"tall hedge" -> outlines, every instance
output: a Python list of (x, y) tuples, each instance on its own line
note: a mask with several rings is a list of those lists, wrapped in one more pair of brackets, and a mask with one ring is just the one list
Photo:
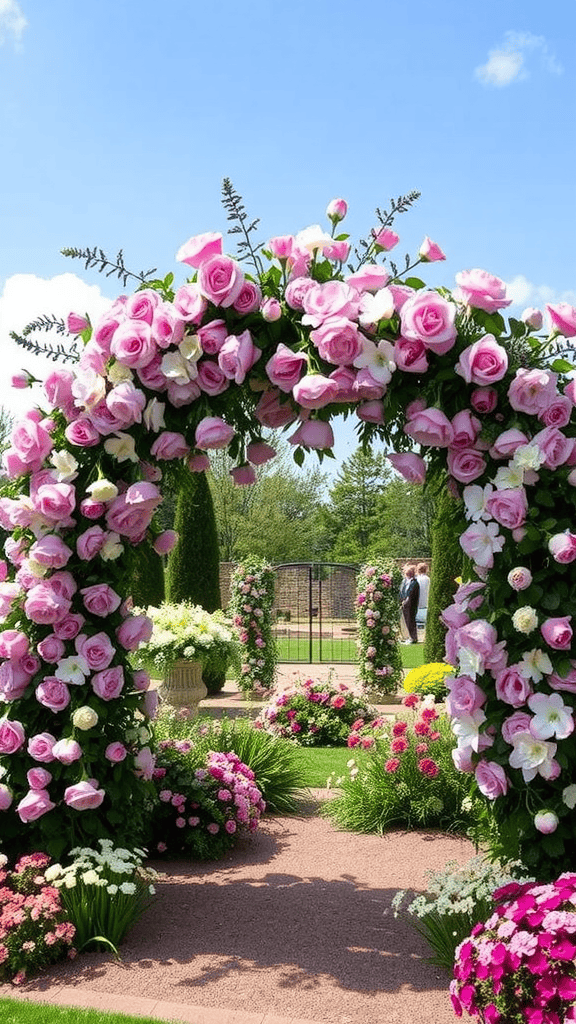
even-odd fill
[[(177, 479), (177, 501), (174, 527), (179, 536), (178, 542), (168, 557), (167, 578), (167, 599), (173, 603), (184, 601), (200, 606), (210, 613), (222, 608), (219, 577), (219, 551), (217, 527), (212, 497), (205, 473), (192, 473), (184, 469)], [(209, 695), (219, 692), (224, 684), (226, 676), (222, 673), (211, 673), (207, 670), (202, 675)]]
[(440, 619), (441, 611), (451, 603), (453, 594), (457, 588), (456, 578), (462, 574), (463, 552), (459, 542), (459, 535), (465, 527), (462, 503), (450, 495), (446, 488), (442, 488), (437, 498), (435, 515), (432, 526), (432, 567), (429, 592), (424, 655), (425, 663), (442, 661), (445, 656), (445, 641), (446, 629)]
[(169, 555), (167, 573), (167, 600), (173, 603), (184, 601), (199, 605), (211, 613), (221, 607), (219, 576), (219, 552), (217, 531), (213, 503), (205, 473), (192, 473), (186, 470), (178, 478), (177, 506), (174, 527), (179, 536), (178, 542)]
[(158, 606), (165, 600), (165, 583), (163, 559), (154, 550), (150, 544), (141, 544), (134, 552), (131, 593), (135, 605), (146, 609), (149, 605)]

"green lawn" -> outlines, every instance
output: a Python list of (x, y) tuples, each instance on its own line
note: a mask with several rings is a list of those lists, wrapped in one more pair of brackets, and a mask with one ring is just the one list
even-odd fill
[(347, 762), (352, 758), (358, 762), (362, 755), (346, 747), (324, 748), (310, 748), (300, 747), (296, 749), (298, 765), (304, 773), (306, 780), (306, 786), (310, 788), (325, 788), (328, 778), (332, 775), (332, 785), (334, 785), (337, 778), (348, 774)]
[(75, 1007), (59, 1007), (40, 1002), (24, 1001), (0, 998), (0, 1019), (3, 1024), (163, 1024), (158, 1018), (125, 1015), (90, 1009), (82, 1009)]
[[(278, 662), (283, 663), (298, 662), (331, 663), (336, 662), (355, 663), (358, 657), (355, 642), (352, 638), (338, 639), (327, 638), (322, 640), (321, 647), (318, 638), (313, 638), (312, 649), (312, 656), (310, 660), (310, 643), (308, 637), (282, 637), (277, 639)], [(424, 644), (415, 644), (413, 645), (399, 645), (404, 668), (412, 668), (424, 664)]]

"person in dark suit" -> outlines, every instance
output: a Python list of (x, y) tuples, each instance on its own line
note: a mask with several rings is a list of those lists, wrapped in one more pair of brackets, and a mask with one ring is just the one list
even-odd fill
[(419, 600), (419, 585), (416, 579), (416, 571), (414, 565), (406, 565), (403, 570), (404, 574), (404, 578), (400, 587), (400, 599), (403, 617), (409, 637), (404, 643), (418, 643), (416, 616)]

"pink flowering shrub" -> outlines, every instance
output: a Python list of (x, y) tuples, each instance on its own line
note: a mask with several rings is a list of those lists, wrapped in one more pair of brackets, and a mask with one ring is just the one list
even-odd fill
[(75, 928), (70, 922), (62, 905), (59, 891), (46, 881), (45, 871), (50, 863), (50, 858), (42, 852), (20, 857), (13, 870), (7, 870), (5, 858), (1, 858), (0, 877), (0, 981), (11, 981), (15, 984), (19, 984), (32, 973), (67, 956), (75, 956), (75, 950), (72, 944), (75, 934)]
[(275, 694), (267, 706), (263, 708), (255, 722), (256, 727), (264, 729), (272, 735), (288, 739), (302, 746), (344, 746), (352, 724), (360, 717), (373, 718), (372, 710), (364, 698), (355, 694), (344, 684), (335, 685), (329, 682), (316, 682), (310, 679), (303, 682), (299, 681), (289, 690)]
[(475, 926), (468, 937), (456, 949), (453, 980), (449, 986), (455, 1014), (461, 1018), (463, 1010), (487, 1024), (514, 1024), (519, 1021), (529, 1024), (563, 1024), (576, 1019), (576, 873), (565, 873), (549, 884), (511, 882), (493, 893), (494, 911), (486, 921)]
[(241, 648), (241, 664), (238, 679), (239, 686), (245, 692), (267, 694), (273, 687), (276, 662), (276, 651), (272, 628), (272, 607), (274, 599), (275, 573), (271, 566), (259, 559), (251, 559), (238, 565), (233, 574), (231, 585), (231, 602), (229, 611), (232, 616)]
[(233, 751), (223, 752), (209, 751), (202, 767), (195, 767), (196, 759), (191, 740), (167, 740), (159, 742), (157, 761), (153, 776), (156, 798), (151, 814), (149, 847), (152, 852), (173, 857), (183, 855), (200, 860), (219, 859), (234, 845), (241, 834), (254, 832), (265, 809), (265, 803), (253, 772)]
[(404, 698), (405, 711), (394, 720), (379, 718), (372, 719), (360, 718), (354, 723), (348, 738), (348, 746), (357, 755), (349, 762), (350, 775), (342, 781), (340, 794), (326, 805), (326, 812), (339, 826), (356, 831), (382, 833), (392, 828), (440, 828), (464, 832), (471, 822), (470, 784), (464, 775), (457, 772), (452, 759), (452, 751), (455, 745), (448, 719), (434, 708), (432, 696), (421, 700), (415, 693)]
[(396, 693), (402, 678), (402, 663), (398, 646), (399, 602), (399, 588), (403, 575), (394, 561), (379, 561), (362, 566), (357, 582), (356, 614), (358, 629), (359, 676), (366, 690), (375, 697), (380, 694)]

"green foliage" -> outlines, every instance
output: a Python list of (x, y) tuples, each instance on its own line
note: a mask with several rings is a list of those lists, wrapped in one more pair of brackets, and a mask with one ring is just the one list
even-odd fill
[(177, 660), (200, 661), (202, 668), (215, 673), (224, 673), (231, 664), (238, 670), (238, 644), (235, 632), (221, 610), (211, 615), (200, 606), (182, 602), (178, 604), (163, 603), (160, 607), (148, 606), (146, 613), (153, 623), (153, 630), (149, 640), (141, 643), (138, 649), (132, 656), (133, 665), (147, 669), (155, 678), (163, 678)]
[(20, 999), (10, 999), (0, 998), (0, 1014), (3, 1024), (163, 1024), (158, 1018), (120, 1014), (97, 1010), (86, 1009), (78, 1007), (65, 1007), (52, 1005), (42, 1002), (24, 1001)]
[(424, 657), (426, 662), (439, 662), (444, 658), (446, 629), (440, 619), (441, 612), (452, 602), (452, 598), (457, 588), (456, 578), (461, 575), (463, 562), (463, 553), (459, 543), (459, 537), (465, 526), (461, 503), (455, 500), (446, 490), (442, 490), (437, 497), (436, 511), (432, 532), (432, 568), (429, 594)]
[(219, 546), (213, 502), (205, 473), (192, 473), (185, 470), (179, 474), (177, 507), (174, 527), (179, 536), (178, 542), (169, 555), (167, 573), (167, 598), (172, 604), (186, 601), (200, 606), (210, 613), (221, 607), (219, 580)]
[(133, 551), (133, 568), (131, 578), (130, 591), (134, 604), (141, 607), (146, 607), (150, 605), (158, 606), (165, 600), (165, 582), (163, 562), (162, 557), (156, 553), (151, 545), (147, 543), (143, 543)]
[(243, 763), (253, 771), (266, 804), (266, 810), (276, 813), (289, 814), (297, 810), (297, 793), (307, 785), (311, 785), (298, 758), (298, 751), (292, 744), (255, 727), (248, 718), (223, 718), (219, 721), (205, 718), (184, 720), (169, 710), (162, 712), (155, 724), (155, 734), (157, 742), (167, 739), (183, 739), (192, 742), (192, 748), (188, 756), (191, 764), (198, 768), (202, 765), (209, 751), (235, 752)]
[[(417, 696), (406, 697), (419, 711), (418, 715), (406, 711), (393, 723), (376, 720), (370, 752), (360, 766), (352, 764), (349, 776), (341, 783), (341, 794), (324, 806), (323, 810), (338, 826), (352, 831), (381, 834), (393, 828), (440, 828), (448, 831), (465, 832), (472, 820), (468, 796), (470, 788), (470, 777), (456, 771), (451, 754), (455, 742), (446, 716), (438, 716), (432, 707), (420, 705)], [(358, 735), (358, 745), (366, 745), (372, 737)]]

